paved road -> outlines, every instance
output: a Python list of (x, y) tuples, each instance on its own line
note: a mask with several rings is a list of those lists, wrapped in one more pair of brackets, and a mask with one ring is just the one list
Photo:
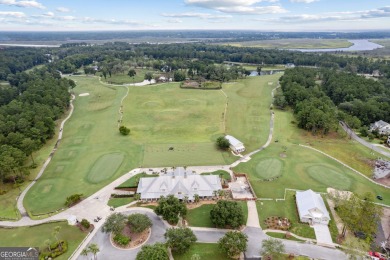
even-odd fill
[[(116, 248), (112, 245), (110, 241), (109, 234), (102, 232), (100, 227), (93, 238), (91, 239), (90, 244), (94, 243), (98, 244), (100, 251), (97, 255), (98, 259), (112, 260), (123, 259), (135, 259), (137, 254), (140, 250), (141, 247), (129, 250), (123, 250)], [(150, 239), (144, 244), (153, 244), (157, 242), (165, 242), (164, 235), (167, 227), (163, 221), (157, 216), (153, 213), (145, 210), (141, 210), (135, 209), (134, 210), (128, 209), (124, 214), (128, 215), (132, 213), (139, 213), (146, 214), (151, 219), (153, 224)], [(91, 259), (80, 255), (77, 259), (84, 260)], [(91, 255), (88, 256), (91, 257)]]
[(368, 148), (373, 150), (378, 153), (382, 155), (390, 158), (390, 152), (383, 151), (383, 150), (377, 147), (371, 143), (366, 141), (355, 134), (355, 132), (351, 129), (342, 121), (339, 122), (339, 123), (346, 133), (352, 138), (361, 144), (367, 147)]

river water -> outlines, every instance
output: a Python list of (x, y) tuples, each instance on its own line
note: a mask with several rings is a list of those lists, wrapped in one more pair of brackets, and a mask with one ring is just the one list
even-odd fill
[(353, 45), (347, 48), (340, 48), (320, 49), (289, 49), (289, 50), (305, 52), (327, 52), (346, 51), (368, 51), (380, 48), (383, 48), (384, 46), (374, 43), (368, 40), (347, 40), (353, 44)]

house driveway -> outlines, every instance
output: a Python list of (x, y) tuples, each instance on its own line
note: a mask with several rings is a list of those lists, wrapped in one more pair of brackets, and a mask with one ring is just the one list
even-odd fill
[(314, 224), (313, 226), (315, 233), (318, 246), (319, 245), (330, 247), (334, 248), (335, 247), (333, 242), (331, 236), (328, 226), (323, 224)]

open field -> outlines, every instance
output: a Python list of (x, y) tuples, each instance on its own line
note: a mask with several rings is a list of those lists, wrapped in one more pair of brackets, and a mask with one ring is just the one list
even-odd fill
[(264, 40), (254, 41), (236, 42), (232, 42), (224, 43), (224, 45), (227, 45), (239, 47), (250, 47), (267, 48), (290, 49), (312, 49), (316, 48), (320, 49), (325, 48), (344, 48), (352, 46), (353, 44), (349, 42), (345, 39), (278, 39), (276, 40)]
[[(30, 213), (37, 214), (47, 213), (62, 208), (67, 196), (77, 193), (82, 193), (87, 196), (98, 190), (129, 170), (139, 165), (141, 147), (130, 142), (128, 137), (121, 136), (117, 128), (118, 112), (120, 101), (126, 92), (126, 88), (108, 88), (99, 83), (97, 78), (85, 77), (76, 77), (78, 86), (74, 89), (76, 97), (74, 113), (65, 126), (63, 138), (56, 153), (41, 179), (37, 182), (27, 194), (24, 202), (25, 206)], [(85, 97), (78, 97), (79, 93), (91, 93)]]
[[(365, 148), (347, 139), (336, 137), (312, 137), (310, 133), (304, 131), (297, 128), (296, 125), (291, 123), (293, 119), (291, 112), (275, 110), (275, 121), (274, 140), (279, 142), (274, 142), (262, 152), (253, 156), (249, 162), (239, 164), (233, 171), (247, 173), (257, 196), (261, 198), (283, 198), (285, 188), (305, 190), (310, 188), (318, 192), (326, 192), (327, 187), (351, 191), (359, 195), (369, 192), (375, 195), (379, 194), (383, 196), (383, 201), (377, 201), (385, 204), (390, 205), (390, 194), (389, 190), (375, 184), (346, 168), (337, 162), (321, 154), (306, 148), (298, 146), (299, 143), (308, 145), (309, 144), (318, 149), (328, 153), (360, 171), (366, 169), (364, 162), (369, 154), (364, 152)], [(263, 181), (264, 176), (275, 175), (275, 167), (265, 168), (264, 163), (272, 159), (281, 162), (281, 175), (276, 179), (272, 181)]]
[(229, 259), (224, 253), (219, 250), (218, 244), (208, 243), (196, 243), (191, 246), (189, 250), (183, 254), (172, 253), (175, 260), (191, 260), (193, 255), (196, 254), (200, 256), (200, 259), (225, 260)]
[[(112, 74), (112, 78), (111, 76), (110, 78), (108, 74), (106, 80), (102, 75), (101, 78), (104, 83), (105, 82), (112, 84), (120, 84), (118, 85), (124, 84), (128, 84), (142, 82), (144, 81), (144, 77), (147, 72), (157, 73), (154, 71), (153, 71), (145, 69), (135, 69), (137, 74), (134, 76), (134, 80), (131, 76), (130, 78), (127, 74), (129, 72), (127, 71), (123, 74)], [(101, 73), (99, 72), (95, 75), (101, 75)]]
[(43, 248), (45, 240), (49, 239), (53, 244), (56, 240), (52, 234), (56, 225), (61, 227), (58, 237), (59, 239), (68, 240), (68, 249), (66, 253), (58, 257), (59, 260), (68, 259), (73, 252), (81, 242), (87, 234), (80, 231), (77, 227), (68, 225), (67, 222), (57, 222), (55, 223), (44, 224), (40, 225), (31, 227), (7, 228), (0, 228), (0, 245), (3, 247), (36, 247)]
[[(208, 227), (213, 228), (215, 227), (211, 221), (210, 218), (210, 212), (215, 205), (216, 204), (205, 204), (193, 209), (189, 209), (187, 215), (187, 219), (189, 226), (198, 227)], [(248, 210), (246, 201), (238, 201), (237, 203), (242, 207), (244, 215), (245, 222), (245, 224), (248, 216)]]

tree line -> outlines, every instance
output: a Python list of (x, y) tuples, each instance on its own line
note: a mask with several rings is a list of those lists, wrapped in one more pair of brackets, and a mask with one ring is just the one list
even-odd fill
[(15, 95), (11, 95), (9, 99), (1, 102), (0, 109), (0, 180), (3, 182), (22, 182), (25, 176), (29, 174), (28, 169), (25, 164), (28, 156), (30, 155), (34, 166), (32, 153), (40, 148), (46, 141), (54, 136), (55, 132), (55, 120), (59, 119), (69, 106), (69, 89), (74, 87), (75, 83), (70, 80), (62, 78), (57, 72), (52, 72), (45, 67), (28, 73), (25, 72), (13, 74), (14, 80), (10, 82), (12, 86), (8, 87), (17, 93)]
[(299, 127), (311, 131), (315, 133), (320, 132), (325, 134), (331, 130), (337, 128), (339, 119), (345, 121), (353, 128), (359, 128), (362, 126), (366, 126), (378, 120), (390, 121), (390, 86), (387, 79), (377, 81), (370, 79), (348, 72), (324, 68), (320, 69), (304, 68), (295, 68), (287, 70), (281, 80), (281, 85), (283, 94), (279, 93), (275, 96), (275, 100), (274, 104), (278, 107), (283, 108), (288, 105), (293, 109)]

